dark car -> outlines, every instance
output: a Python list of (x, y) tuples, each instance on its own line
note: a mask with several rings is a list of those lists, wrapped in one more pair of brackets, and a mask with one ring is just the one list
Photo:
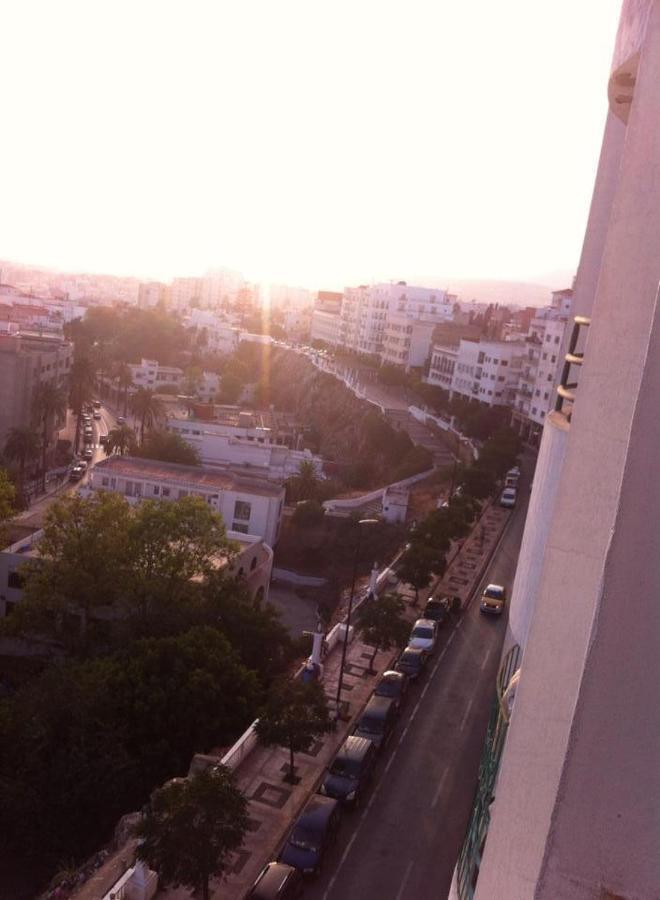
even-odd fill
[(384, 672), (374, 692), (374, 696), (380, 696), (392, 699), (399, 710), (404, 700), (408, 689), (408, 676), (401, 672), (393, 670), (389, 670)]
[(398, 712), (396, 703), (390, 698), (378, 696), (372, 696), (359, 719), (353, 732), (356, 736), (366, 738), (374, 744), (377, 750), (382, 750), (387, 743), (395, 726)]
[(395, 667), (396, 671), (401, 672), (406, 675), (412, 680), (417, 679), (424, 669), (428, 659), (428, 655), (424, 650), (408, 647), (402, 653), (397, 662)]
[(424, 610), (422, 618), (435, 621), (439, 627), (443, 624), (447, 617), (449, 608), (449, 602), (444, 598), (435, 598), (431, 597), (427, 602)]
[(261, 872), (247, 896), (247, 900), (297, 900), (302, 897), (303, 889), (303, 877), (300, 871), (294, 867), (278, 862), (269, 862)]
[(376, 752), (375, 746), (371, 740), (354, 735), (350, 735), (346, 740), (333, 761), (319, 790), (321, 794), (335, 798), (347, 805), (357, 806), (360, 802), (364, 791), (373, 774)]
[(297, 868), (304, 874), (320, 874), (323, 858), (328, 849), (335, 841), (340, 820), (340, 805), (338, 800), (316, 794), (312, 797), (295, 823), (277, 861)]

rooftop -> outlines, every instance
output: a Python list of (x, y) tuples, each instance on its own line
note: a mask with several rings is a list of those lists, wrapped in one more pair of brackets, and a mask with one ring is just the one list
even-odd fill
[(181, 481), (207, 488), (215, 488), (225, 490), (237, 490), (259, 495), (277, 497), (282, 493), (283, 488), (263, 480), (241, 477), (226, 469), (184, 465), (126, 456), (110, 456), (95, 465), (92, 472), (110, 472), (114, 475), (138, 478), (149, 478), (159, 480)]

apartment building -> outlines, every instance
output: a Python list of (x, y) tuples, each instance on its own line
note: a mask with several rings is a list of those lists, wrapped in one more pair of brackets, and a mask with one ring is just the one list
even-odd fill
[(451, 390), (454, 373), (459, 353), (459, 344), (441, 345), (443, 344), (434, 344), (431, 349), (431, 357), (428, 375), (425, 379), (427, 383), (441, 388), (447, 391)]
[(616, 900), (657, 897), (660, 883), (660, 819), (658, 815), (660, 724), (657, 697), (660, 669), (658, 610), (660, 556), (657, 551), (659, 428), (660, 253), (660, 1), (624, 0), (607, 91), (609, 107), (589, 216), (574, 291), (572, 317), (563, 341), (564, 366), (553, 409), (546, 417), (511, 598), (502, 660), (494, 689), (493, 713), (484, 747), (473, 808), (455, 872), (452, 899), (534, 898), (538, 900)]
[(234, 322), (227, 316), (208, 309), (192, 308), (185, 320), (185, 326), (195, 330), (198, 337), (204, 341), (204, 348), (208, 351), (225, 354), (231, 354), (237, 349), (240, 341), (240, 330)]
[(530, 322), (528, 334), (525, 340), (526, 352), (523, 361), (518, 388), (514, 399), (511, 425), (527, 443), (537, 446), (546, 417), (554, 405), (555, 389), (560, 376), (563, 360), (561, 349), (572, 303), (572, 289), (553, 292), (551, 306), (536, 311), (536, 315)]
[[(73, 345), (58, 336), (20, 332), (16, 334), (0, 334), (0, 447), (4, 446), (9, 431), (14, 427), (27, 426), (33, 423), (32, 402), (38, 385), (45, 382), (52, 382), (65, 388), (72, 363)], [(54, 450), (57, 432), (63, 425), (64, 421), (54, 420), (51, 424), (50, 447)]]
[(90, 491), (112, 490), (126, 497), (131, 502), (147, 499), (175, 500), (189, 495), (201, 497), (222, 516), (226, 528), (233, 532), (261, 537), (270, 547), (275, 545), (279, 536), (285, 488), (262, 479), (240, 476), (229, 470), (199, 466), (187, 466), (124, 456), (111, 456), (96, 464), (91, 471), (88, 487)]
[(436, 323), (411, 316), (404, 312), (389, 313), (386, 322), (380, 361), (385, 364), (400, 366), (407, 370), (423, 367), (428, 360), (431, 352), (432, 338)]
[(343, 297), (341, 293), (325, 291), (319, 291), (313, 308), (310, 329), (310, 341), (320, 341), (330, 346), (335, 346), (340, 343), (341, 329), (341, 316)]
[(196, 302), (200, 302), (202, 294), (202, 280), (199, 278), (189, 278), (174, 278), (169, 289), (169, 305), (171, 310), (180, 313), (186, 312)]
[(517, 342), (479, 341), (461, 340), (455, 362), (450, 391), (452, 395), (459, 395), (471, 400), (476, 400), (489, 406), (512, 405), (523, 362), (524, 344)]
[(167, 307), (169, 296), (169, 290), (166, 284), (158, 282), (147, 282), (145, 283), (140, 283), (138, 290), (137, 305), (139, 309), (152, 309), (158, 307)]

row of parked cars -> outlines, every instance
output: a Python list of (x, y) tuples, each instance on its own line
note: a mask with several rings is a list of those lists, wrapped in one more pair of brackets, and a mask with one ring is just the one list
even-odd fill
[(81, 420), (83, 447), (80, 459), (75, 459), (69, 473), (69, 481), (74, 482), (79, 481), (85, 474), (87, 470), (89, 462), (93, 459), (94, 453), (93, 445), (94, 443), (94, 437), (93, 420), (101, 420), (101, 403), (97, 400), (90, 404), (85, 405), (81, 414)]
[(508, 471), (505, 477), (504, 487), (501, 493), (499, 502), (500, 506), (507, 508), (512, 508), (516, 505), (518, 485), (520, 474), (520, 469), (516, 466)]
[(336, 840), (343, 808), (359, 806), (374, 776), (376, 765), (393, 732), (411, 682), (419, 677), (436, 648), (438, 629), (448, 616), (450, 605), (448, 600), (429, 598), (422, 617), (413, 624), (407, 648), (402, 652), (393, 669), (384, 672), (351, 734), (347, 737), (327, 770), (316, 794), (311, 797), (291, 829), (277, 861), (271, 862), (263, 869), (247, 896), (252, 900), (290, 900), (302, 896), (305, 876), (319, 875), (325, 855)]

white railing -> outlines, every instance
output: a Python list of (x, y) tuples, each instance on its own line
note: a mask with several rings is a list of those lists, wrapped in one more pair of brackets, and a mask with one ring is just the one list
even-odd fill
[(422, 472), (357, 497), (349, 498), (344, 499), (340, 498), (324, 501), (322, 505), (326, 510), (331, 511), (341, 509), (358, 509), (367, 504), (379, 499), (382, 500), (385, 492), (391, 489), (404, 488), (426, 478), (436, 471), (432, 468)]
[(257, 744), (258, 740), (256, 730), (256, 725), (258, 720), (255, 720), (228, 751), (224, 755), (220, 761), (222, 765), (226, 766), (233, 771), (238, 767), (243, 760), (254, 748)]

